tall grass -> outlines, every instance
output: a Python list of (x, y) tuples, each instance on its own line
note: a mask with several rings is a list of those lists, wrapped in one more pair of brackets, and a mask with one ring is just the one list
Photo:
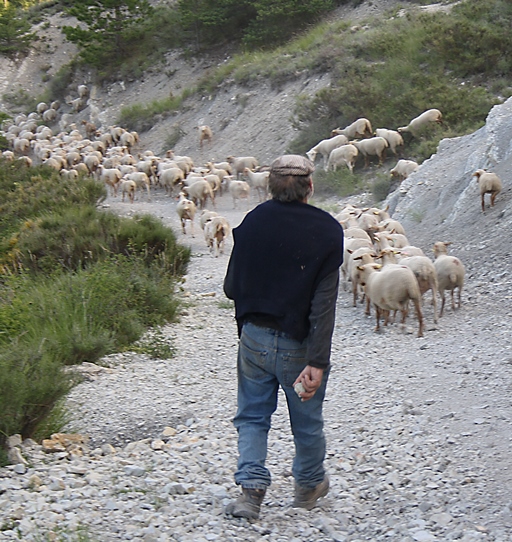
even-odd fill
[(40, 434), (54, 408), (77, 381), (65, 367), (86, 361), (95, 362), (107, 354), (125, 349), (139, 340), (148, 328), (160, 326), (177, 318), (178, 303), (174, 295), (176, 282), (186, 270), (191, 250), (178, 244), (174, 232), (152, 216), (142, 215), (129, 219), (97, 210), (96, 203), (104, 197), (104, 188), (93, 181), (82, 179), (63, 183), (57, 173), (35, 167), (29, 172), (0, 161), (1, 226), (0, 250), (0, 448), (9, 434), (20, 433), (25, 437)]

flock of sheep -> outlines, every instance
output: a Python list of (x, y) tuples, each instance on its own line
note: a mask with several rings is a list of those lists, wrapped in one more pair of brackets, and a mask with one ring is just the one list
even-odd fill
[[(223, 162), (208, 162), (198, 167), (190, 156), (178, 156), (171, 149), (160, 157), (149, 151), (133, 155), (132, 150), (139, 141), (138, 134), (116, 126), (98, 129), (93, 122), (83, 121), (78, 126), (63, 119), (58, 123), (59, 103), (39, 104), (36, 111), (27, 115), (19, 115), (1, 131), (13, 149), (2, 152), (5, 161), (21, 160), (28, 167), (41, 164), (54, 168), (65, 179), (88, 175), (104, 182), (112, 195), (134, 203), (136, 192), (145, 193), (149, 202), (152, 191), (160, 190), (177, 199), (176, 209), (184, 235), (188, 230), (194, 235), (194, 221), (198, 212), (207, 247), (215, 257), (224, 252), (225, 241), (232, 231), (229, 222), (216, 212), (216, 198), (229, 192), (235, 209), (239, 200), (245, 199), (247, 209), (251, 192), (256, 194), (259, 202), (268, 199), (268, 168), (260, 166), (255, 156), (229, 157)], [(437, 320), (437, 292), (441, 297), (442, 303), (439, 315), (444, 314), (445, 292), (450, 292), (452, 308), (456, 307), (454, 297), (456, 290), (459, 307), (464, 280), (464, 267), (461, 261), (447, 253), (448, 243), (436, 242), (433, 248), (435, 258), (433, 262), (418, 248), (409, 244), (402, 226), (385, 211), (375, 208), (363, 209), (347, 206), (336, 217), (345, 229), (345, 254), (342, 270), (346, 283), (352, 284), (353, 306), (357, 305), (360, 295), (365, 298), (367, 315), (374, 306), (377, 331), (382, 317), (386, 325), (397, 311), (401, 312), (403, 324), (407, 316), (410, 302), (414, 306), (418, 323), (418, 337), (423, 335), (422, 295), (431, 289), (435, 324)], [(416, 136), (427, 123), (442, 122), (442, 113), (436, 109), (430, 109), (396, 131), (382, 128), (373, 132), (369, 119), (358, 119), (345, 128), (333, 130), (330, 138), (321, 141), (305, 154), (313, 163), (320, 154), (327, 170), (343, 165), (353, 171), (357, 156), (362, 156), (367, 166), (371, 157), (375, 157), (382, 163), (388, 148), (397, 158), (404, 143), (401, 133), (408, 132)], [(491, 193), (491, 207), (503, 186), (496, 174), (480, 169), (473, 174), (478, 179), (483, 212), (485, 193)], [(400, 159), (390, 173), (403, 180), (420, 166), (414, 161)], [(212, 143), (213, 133), (208, 125), (199, 126), (199, 146)], [(87, 86), (79, 85), (77, 98), (71, 105), (77, 112), (88, 95)], [(60, 129), (55, 135), (52, 123)], [(209, 202), (213, 210), (205, 208)]]
[[(363, 297), (366, 307), (365, 313), (369, 315), (373, 305), (376, 318), (376, 331), (380, 330), (380, 321), (382, 317), (386, 326), (400, 310), (404, 326), (411, 302), (414, 307), (418, 323), (418, 337), (423, 337), (424, 323), (422, 307), (422, 296), (428, 291), (432, 291), (433, 319), (434, 323), (438, 322), (437, 295), (440, 294), (442, 302), (439, 316), (443, 315), (446, 298), (446, 292), (450, 292), (452, 308), (460, 307), (465, 271), (464, 266), (458, 258), (448, 255), (448, 242), (436, 242), (433, 247), (435, 262), (428, 258), (420, 248), (410, 244), (402, 224), (390, 217), (387, 211), (376, 208), (357, 208), (349, 204), (336, 217), (344, 228), (345, 242), (342, 269), (345, 289), (351, 282), (353, 306), (357, 306), (359, 299)], [(457, 305), (455, 301), (455, 293), (457, 293)]]

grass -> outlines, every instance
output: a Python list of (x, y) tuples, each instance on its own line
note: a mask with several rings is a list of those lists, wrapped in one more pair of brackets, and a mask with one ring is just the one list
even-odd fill
[(12, 164), (0, 162), (1, 227), (0, 248), (0, 428), (0, 449), (8, 435), (19, 433), (25, 437), (44, 436), (65, 425), (66, 413), (62, 411), (61, 400), (76, 383), (76, 377), (64, 367), (86, 361), (95, 362), (105, 355), (127, 349), (132, 345), (150, 355), (167, 358), (173, 356), (173, 347), (157, 329), (176, 319), (179, 305), (175, 296), (176, 286), (186, 269), (191, 251), (177, 243), (174, 232), (150, 215), (138, 215), (130, 219), (97, 210), (96, 205), (104, 196), (104, 187), (95, 182), (83, 179), (62, 183), (59, 175), (44, 168), (32, 168), (29, 172)]

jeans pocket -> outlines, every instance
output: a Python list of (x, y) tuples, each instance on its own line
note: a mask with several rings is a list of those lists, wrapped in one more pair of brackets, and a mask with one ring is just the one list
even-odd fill
[(259, 380), (263, 379), (267, 376), (267, 372), (265, 368), (268, 357), (268, 351), (264, 350), (256, 350), (251, 348), (242, 341), (239, 348), (240, 358), (240, 369), (244, 376), (253, 380)]
[(282, 360), (283, 382), (285, 386), (291, 387), (298, 376), (307, 365), (306, 357), (306, 351), (304, 348), (292, 353), (290, 352), (282, 355)]

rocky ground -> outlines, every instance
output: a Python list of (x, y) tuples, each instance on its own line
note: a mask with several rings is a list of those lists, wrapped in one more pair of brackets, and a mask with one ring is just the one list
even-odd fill
[[(236, 464), (236, 433), (231, 423), (236, 407), (236, 361), (237, 340), (232, 307), (221, 291), (231, 243), (218, 259), (210, 255), (197, 224), (195, 236), (179, 234), (194, 252), (182, 291), (184, 310), (179, 323), (165, 328), (162, 334), (172, 338), (177, 356), (165, 361), (128, 353), (111, 356), (102, 362), (106, 367), (87, 367), (88, 378), (69, 395), (68, 405), (75, 418), (68, 429), (91, 437), (81, 456), (64, 451), (48, 454), (39, 445), (27, 443), (20, 447), (29, 465), (19, 464), (0, 470), (0, 540), (76, 540), (85, 535), (94, 541), (130, 540), (145, 541), (302, 541), (395, 541), (512, 541), (512, 503), (510, 378), (512, 367), (509, 307), (502, 302), (512, 296), (510, 277), (496, 274), (491, 288), (467, 260), (468, 278), (460, 311), (448, 310), (437, 325), (433, 325), (431, 305), (425, 304), (427, 328), (424, 338), (416, 338), (416, 320), (409, 319), (406, 333), (396, 324), (376, 335), (373, 318), (365, 316), (361, 307), (352, 308), (349, 291), (340, 291), (333, 345), (332, 368), (325, 408), (328, 454), (326, 465), (331, 477), (331, 493), (311, 512), (290, 508), (294, 485), (290, 473), (293, 448), (283, 396), (274, 418), (270, 435), (268, 463), (274, 478), (257, 523), (225, 517), (223, 507), (239, 493), (232, 480)], [(156, 193), (149, 204), (144, 198), (131, 204), (109, 199), (106, 205), (123, 215), (151, 211), (179, 231), (174, 200)], [(231, 200), (225, 195), (218, 200), (218, 210), (235, 226), (243, 217), (246, 209), (233, 210)]]

